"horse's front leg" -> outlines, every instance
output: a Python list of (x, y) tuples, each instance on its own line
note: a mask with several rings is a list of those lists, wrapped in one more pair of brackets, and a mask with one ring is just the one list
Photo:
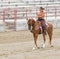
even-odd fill
[(38, 48), (37, 43), (38, 34), (33, 34), (34, 38), (34, 45), (33, 50), (37, 48)]
[(42, 47), (45, 48), (46, 47), (45, 42), (46, 42), (45, 33), (43, 33), (43, 38), (44, 42)]

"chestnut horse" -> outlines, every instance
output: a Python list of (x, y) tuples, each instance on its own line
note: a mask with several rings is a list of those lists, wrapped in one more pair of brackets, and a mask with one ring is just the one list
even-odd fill
[[(37, 45), (37, 41), (38, 35), (42, 33), (43, 37), (44, 41), (43, 48), (45, 48), (45, 43), (46, 41), (45, 34), (43, 34), (40, 27), (41, 26), (41, 22), (40, 21), (36, 21), (33, 19), (28, 19), (28, 29), (32, 32), (34, 39), (34, 43), (35, 47), (34, 45), (33, 49), (38, 48), (39, 48)], [(49, 37), (49, 43), (52, 48), (51, 42), (52, 40), (53, 29), (53, 25), (50, 23), (48, 23), (48, 27), (47, 27), (46, 31)]]

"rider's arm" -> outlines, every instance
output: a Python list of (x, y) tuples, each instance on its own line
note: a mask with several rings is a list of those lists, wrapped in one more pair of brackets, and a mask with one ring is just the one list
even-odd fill
[(40, 16), (42, 18), (46, 17), (45, 16), (45, 13), (43, 11)]

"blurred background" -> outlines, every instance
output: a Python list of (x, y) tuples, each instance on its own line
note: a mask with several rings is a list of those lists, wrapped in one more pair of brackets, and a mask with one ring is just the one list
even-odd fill
[(27, 30), (28, 28), (27, 29), (27, 24), (26, 17), (31, 18), (35, 18), (33, 19), (37, 20), (36, 16), (36, 12), (41, 6), (45, 8), (45, 19), (48, 23), (49, 22), (53, 23), (55, 29), (56, 28), (60, 28), (60, 0), (0, 0), (0, 31), (14, 31), (23, 30)]

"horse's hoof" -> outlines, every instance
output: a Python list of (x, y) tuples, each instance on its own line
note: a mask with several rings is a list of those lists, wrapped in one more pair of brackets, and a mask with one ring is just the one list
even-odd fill
[(53, 47), (53, 45), (50, 46)]
[(40, 49), (40, 47), (33, 47), (33, 50), (38, 49)]
[(40, 49), (40, 47), (36, 47), (39, 49)]
[(41, 48), (46, 48), (42, 46)]
[(32, 50), (35, 50), (35, 48), (34, 46)]

